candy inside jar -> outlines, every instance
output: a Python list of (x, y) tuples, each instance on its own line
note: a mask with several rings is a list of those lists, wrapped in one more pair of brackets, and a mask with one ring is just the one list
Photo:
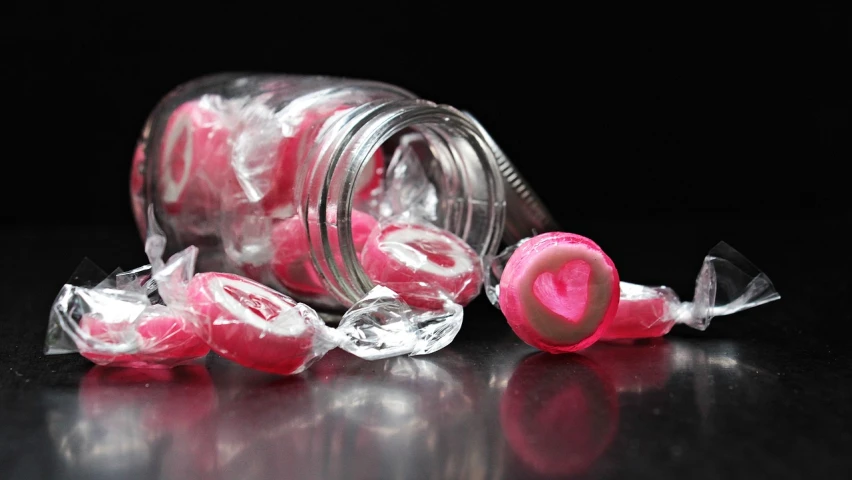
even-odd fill
[[(267, 285), (305, 303), (323, 309), (342, 310), (366, 296), (377, 284), (401, 291), (402, 299), (424, 308), (440, 307), (446, 299), (464, 305), (479, 293), (482, 276), (478, 258), (495, 251), (502, 235), (505, 204), (503, 182), (492, 150), (479, 126), (458, 110), (420, 100), (407, 91), (383, 83), (322, 77), (225, 75), (189, 82), (165, 98), (152, 114), (139, 144), (145, 158), (137, 161), (146, 187), (140, 189), (138, 173), (133, 176), (134, 211), (140, 212), (152, 204), (173, 252), (195, 244), (199, 249), (198, 270), (237, 273)], [(414, 256), (388, 254), (388, 245), (401, 246)], [(405, 261), (422, 257), (428, 261), (419, 264)]]

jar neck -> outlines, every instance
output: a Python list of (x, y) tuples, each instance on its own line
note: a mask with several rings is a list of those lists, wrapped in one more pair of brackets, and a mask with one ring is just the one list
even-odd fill
[(376, 151), (400, 132), (411, 130), (421, 134), (435, 160), (430, 176), (440, 177), (436, 224), (462, 238), (482, 256), (494, 253), (499, 245), (504, 226), (505, 204), (503, 184), (494, 154), (481, 130), (461, 112), (453, 108), (422, 100), (398, 99), (371, 102), (352, 109), (333, 121), (317, 139), (309, 155), (305, 184), (300, 185), (300, 213), (306, 224), (313, 261), (335, 297), (347, 307), (362, 297), (374, 286), (361, 267), (352, 234), (352, 213), (358, 176), (366, 169)]

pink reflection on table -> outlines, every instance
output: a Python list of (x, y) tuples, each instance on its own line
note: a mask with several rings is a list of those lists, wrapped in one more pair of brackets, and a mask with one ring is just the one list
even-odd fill
[(165, 369), (135, 369), (95, 366), (81, 379), (76, 406), (72, 401), (56, 409), (48, 419), (50, 431), (63, 462), (63, 467), (75, 472), (76, 478), (126, 478), (129, 473), (156, 460), (161, 478), (202, 479), (211, 478), (216, 462), (215, 437), (210, 430), (208, 421), (218, 402), (211, 377), (203, 366), (194, 365)]
[(556, 356), (545, 353), (538, 353), (524, 359), (513, 373), (501, 398), (500, 419), (505, 437), (518, 458), (538, 473), (548, 475), (570, 475), (584, 472), (599, 458), (611, 443), (618, 428), (619, 414), (616, 390), (606, 372), (597, 362), (579, 355)]
[(210, 376), (204, 367), (196, 365), (164, 369), (114, 368), (97, 366), (91, 369), (81, 381), (79, 394), (81, 411), (88, 419), (107, 418), (119, 415), (135, 417), (142, 428), (150, 432), (159, 433), (186, 429), (207, 416), (216, 406), (216, 395)]
[(664, 389), (672, 373), (672, 357), (674, 353), (671, 343), (661, 337), (652, 339), (628, 340), (600, 342), (583, 352), (583, 355), (597, 362), (612, 380), (615, 388), (619, 393), (634, 392)]

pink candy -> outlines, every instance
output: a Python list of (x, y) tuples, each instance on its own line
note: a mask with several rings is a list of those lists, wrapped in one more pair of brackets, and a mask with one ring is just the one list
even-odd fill
[(365, 271), (372, 281), (392, 289), (407, 303), (413, 307), (436, 310), (442, 308), (445, 296), (450, 300), (463, 306), (475, 298), (481, 287), (483, 276), (479, 258), (476, 252), (461, 239), (449, 232), (428, 224), (397, 222), (388, 224), (373, 234), (364, 247), (361, 260)]
[(619, 301), (619, 277), (613, 262), (593, 241), (579, 235), (555, 232), (543, 234), (524, 242), (514, 253), (506, 265), (500, 281), (499, 305), (515, 333), (528, 344), (545, 351), (556, 353), (576, 351), (591, 345), (600, 337), (616, 314)]
[[(351, 106), (341, 106), (332, 110), (320, 107), (308, 110), (296, 128), (295, 133), (282, 139), (278, 146), (277, 160), (273, 169), (270, 173), (272, 185), (271, 189), (263, 198), (261, 203), (267, 214), (274, 218), (285, 219), (295, 214), (295, 197), (300, 170), (312, 145), (333, 116), (349, 110)], [(356, 196), (360, 198), (369, 197), (372, 191), (379, 186), (384, 166), (384, 156), (381, 150), (377, 150), (360, 176), (356, 185)]]
[[(80, 382), (79, 397), (80, 406), (89, 420), (101, 420), (108, 425), (118, 419), (127, 420), (128, 416), (135, 421), (133, 425), (151, 436), (163, 431), (172, 433), (191, 427), (215, 409), (217, 402), (216, 392), (210, 375), (202, 365), (189, 365), (167, 370), (109, 368), (97, 366), (88, 371)], [(126, 426), (118, 421), (118, 428)]]
[(131, 169), (130, 181), (131, 203), (132, 209), (137, 226), (140, 233), (147, 231), (147, 225), (145, 207), (145, 187), (144, 164), (145, 159), (144, 144), (138, 143), (134, 153)]
[(298, 215), (280, 222), (275, 225), (272, 232), (273, 258), (271, 266), (274, 274), (284, 287), (294, 295), (305, 296), (312, 296), (325, 294), (326, 290), (311, 260), (309, 240), (304, 225)]
[(187, 298), (191, 309), (199, 319), (209, 344), (216, 353), (244, 366), (276, 374), (298, 373), (314, 358), (313, 342), (316, 326), (305, 318), (299, 308), (306, 308), (291, 299), (263, 285), (236, 275), (221, 273), (202, 273), (194, 276), (188, 286)]
[[(622, 283), (622, 291), (617, 313), (612, 321), (603, 333), (601, 338), (607, 340), (660, 337), (668, 333), (675, 324), (675, 319), (669, 311), (669, 306), (677, 303), (677, 295), (671, 290), (664, 287), (654, 288)], [(623, 289), (629, 289), (628, 293)]]
[(161, 199), (166, 210), (171, 213), (205, 213), (217, 208), (218, 191), (226, 181), (225, 177), (230, 171), (230, 149), (228, 143), (229, 131), (224, 127), (221, 115), (214, 111), (206, 108), (198, 101), (184, 103), (174, 111), (169, 119), (163, 135), (161, 158), (159, 173), (159, 184)]
[[(272, 269), (276, 277), (282, 285), (295, 295), (305, 296), (324, 295), (328, 294), (314, 265), (311, 258), (309, 242), (304, 225), (300, 217), (292, 217), (276, 224), (272, 233), (272, 242), (274, 250)], [(354, 209), (351, 214), (352, 235), (356, 251), (360, 252), (377, 223), (374, 217)], [(338, 233), (336, 229), (330, 229), (331, 242), (336, 243)]]
[[(137, 320), (131, 325), (124, 323), (111, 323), (94, 316), (87, 315), (81, 319), (80, 328), (81, 332), (92, 340), (85, 345), (80, 346), (80, 354), (97, 364), (105, 365), (156, 368), (167, 368), (206, 355), (210, 349), (203, 340), (197, 337), (191, 325), (181, 316), (164, 306), (156, 305), (146, 308)], [(120, 354), (111, 352), (110, 347), (118, 348), (124, 345), (133, 345), (137, 348), (119, 350)]]
[(614, 439), (618, 428), (619, 414), (618, 396), (604, 368), (592, 360), (580, 355), (565, 358), (539, 353), (524, 358), (513, 372), (500, 401), (500, 423), (508, 445), (519, 459), (541, 475), (553, 478), (570, 478), (586, 472), (608, 448)]

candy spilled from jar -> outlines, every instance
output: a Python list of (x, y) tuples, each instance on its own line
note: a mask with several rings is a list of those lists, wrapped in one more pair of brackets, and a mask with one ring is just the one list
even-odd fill
[(582, 349), (594, 343), (606, 329), (616, 314), (619, 298), (619, 280), (618, 273), (612, 261), (599, 246), (587, 238), (575, 234), (555, 232), (540, 235), (521, 243), (501, 268), (499, 286), (489, 286), (492, 291), (488, 298), (496, 299), (509, 324), (518, 336), (528, 344), (550, 353), (564, 353)]
[[(610, 305), (611, 311), (595, 324), (595, 329), (586, 335), (541, 336), (541, 332), (551, 332), (558, 328), (568, 332), (566, 325), (574, 326), (588, 311), (587, 299), (592, 297), (577, 294), (587, 290), (587, 268), (580, 268), (567, 257), (556, 266), (541, 261), (529, 269), (535, 280), (517, 276), (517, 265), (526, 265), (530, 257), (542, 256), (548, 239), (573, 234), (545, 234), (529, 239), (525, 239), (496, 256), (486, 259), (486, 292), (491, 303), (501, 309), (512, 327), (524, 341), (540, 349), (554, 353), (581, 350), (600, 340), (636, 339), (658, 337), (667, 334), (675, 324), (681, 323), (699, 330), (706, 329), (713, 317), (732, 314), (776, 300), (780, 297), (769, 278), (729, 245), (722, 242), (712, 249), (705, 258), (698, 276), (692, 302), (682, 302), (674, 291), (664, 286), (653, 287), (618, 281), (617, 271), (615, 275), (614, 301)], [(543, 318), (558, 318), (543, 326)]]
[(463, 307), (444, 296), (440, 305), (431, 310), (410, 306), (387, 287), (377, 287), (348, 310), (337, 329), (329, 327), (312, 308), (253, 280), (229, 273), (194, 273), (198, 249), (190, 247), (162, 261), (166, 242), (153, 213), (149, 208), (149, 233), (145, 249), (151, 264), (126, 273), (119, 272), (91, 286), (66, 284), (53, 304), (46, 346), (47, 354), (78, 352), (96, 364), (140, 368), (167, 368), (191, 362), (206, 355), (211, 349), (221, 356), (246, 367), (274, 374), (287, 375), (300, 373), (332, 349), (339, 347), (368, 361), (399, 355), (424, 355), (440, 350), (450, 343), (459, 331), (463, 317)]
[(769, 278), (737, 251), (724, 242), (720, 242), (708, 252), (703, 261), (696, 283), (692, 302), (683, 302), (672, 289), (664, 286), (645, 286), (621, 282), (621, 298), (617, 315), (602, 335), (603, 339), (624, 339), (658, 337), (667, 334), (675, 324), (683, 324), (701, 331), (706, 329), (714, 317), (732, 314), (780, 299), (780, 296)]

